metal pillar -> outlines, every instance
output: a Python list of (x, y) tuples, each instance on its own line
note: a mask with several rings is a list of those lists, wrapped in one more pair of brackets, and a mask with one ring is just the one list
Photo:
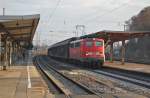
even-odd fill
[(110, 49), (110, 62), (114, 63), (113, 62), (113, 42), (111, 42)]
[(7, 58), (8, 62), (8, 66), (10, 66), (10, 41), (8, 41), (8, 51), (7, 55), (8, 59)]
[(15, 66), (16, 62), (17, 58), (18, 60), (18, 55), (17, 48), (17, 44), (18, 43), (14, 42), (14, 47), (13, 45), (14, 49), (14, 60), (16, 61), (13, 62)]
[(17, 45), (16, 51), (17, 55), (17, 62), (20, 58), (20, 55), (19, 46), (17, 42), (16, 46)]
[(15, 49), (14, 42), (12, 42), (11, 45), (11, 65), (15, 64), (14, 63), (14, 58), (13, 60), (14, 56), (14, 53)]
[(5, 14), (5, 8), (3, 8), (3, 17)]
[(8, 52), (7, 54), (8, 50), (8, 46), (7, 43), (8, 45), (7, 41), (7, 37), (4, 43), (5, 48), (4, 51), (5, 51), (4, 56), (4, 61), (3, 70), (6, 70), (6, 66), (8, 65), (8, 54), (7, 56)]
[(0, 50), (1, 48), (0, 55), (0, 66), (2, 66), (2, 40), (1, 42), (2, 37), (0, 33)]
[(104, 45), (105, 47), (104, 46), (105, 50), (111, 41), (110, 39), (108, 40), (107, 41)]
[(13, 48), (12, 50), (13, 45), (12, 47), (12, 42), (10, 40), (9, 45), (9, 67), (12, 63), (12, 54)]
[(81, 35), (78, 34), (81, 32), (83, 37), (84, 34), (85, 36), (85, 25), (76, 25), (76, 32), (75, 36), (77, 37)]
[(9, 38), (6, 38), (4, 42), (5, 49), (4, 50), (4, 61), (3, 70), (6, 70), (8, 68), (6, 67), (11, 65), (11, 61), (12, 57), (11, 59), (12, 55), (12, 43)]
[(122, 42), (121, 55), (121, 62), (123, 66), (125, 63), (125, 40), (122, 41)]

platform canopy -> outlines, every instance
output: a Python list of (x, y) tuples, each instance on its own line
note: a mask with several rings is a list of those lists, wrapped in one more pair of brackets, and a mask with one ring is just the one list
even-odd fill
[(35, 33), (37, 27), (39, 22), (40, 16), (41, 15), (37, 14), (35, 15), (30, 15), (18, 16), (14, 16), (10, 15), (0, 16), (0, 26), (1, 40), (3, 41), (7, 38), (9, 38), (9, 40), (22, 43), (23, 44), (27, 45), (31, 44)]
[(124, 40), (128, 40), (134, 38), (139, 38), (145, 36), (150, 36), (150, 31), (113, 31), (103, 30), (105, 31), (101, 31), (87, 35), (83, 36), (80, 37), (83, 38), (103, 38), (105, 41), (106, 43), (109, 39), (111, 42), (123, 41)]

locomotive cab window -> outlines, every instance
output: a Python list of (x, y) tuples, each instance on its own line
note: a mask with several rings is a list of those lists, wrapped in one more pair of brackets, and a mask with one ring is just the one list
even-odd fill
[(96, 41), (95, 44), (97, 46), (103, 46), (103, 42), (101, 41)]
[(93, 42), (91, 41), (87, 41), (86, 44), (87, 47), (92, 47), (93, 46)]

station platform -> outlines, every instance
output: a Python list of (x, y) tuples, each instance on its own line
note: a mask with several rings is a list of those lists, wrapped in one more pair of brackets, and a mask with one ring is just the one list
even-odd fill
[(106, 61), (104, 65), (104, 66), (109, 67), (123, 69), (128, 70), (141, 72), (148, 73), (150, 74), (150, 65), (143, 64), (131, 63), (125, 62), (124, 66), (123, 64), (122, 66), (121, 62), (117, 61), (113, 61), (113, 63), (109, 61)]
[(35, 66), (30, 65), (28, 66), (14, 66), (8, 67), (6, 71), (0, 70), (0, 98), (45, 98), (45, 96), (48, 92), (48, 89), (46, 84), (41, 76), (37, 70)]

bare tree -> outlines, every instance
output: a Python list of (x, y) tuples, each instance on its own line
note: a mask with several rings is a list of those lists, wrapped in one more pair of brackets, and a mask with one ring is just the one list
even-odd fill
[[(136, 58), (141, 59), (150, 59), (150, 50), (149, 52), (150, 46), (150, 37), (145, 37), (141, 38), (135, 40), (135, 39), (129, 41), (126, 46), (127, 50), (126, 48), (126, 56), (127, 58), (131, 58), (131, 56), (133, 60), (133, 58), (138, 59)], [(134, 16), (127, 22), (126, 22), (129, 26), (129, 30), (132, 31), (150, 31), (150, 7), (147, 7), (145, 8), (141, 11), (140, 12), (138, 15)]]

